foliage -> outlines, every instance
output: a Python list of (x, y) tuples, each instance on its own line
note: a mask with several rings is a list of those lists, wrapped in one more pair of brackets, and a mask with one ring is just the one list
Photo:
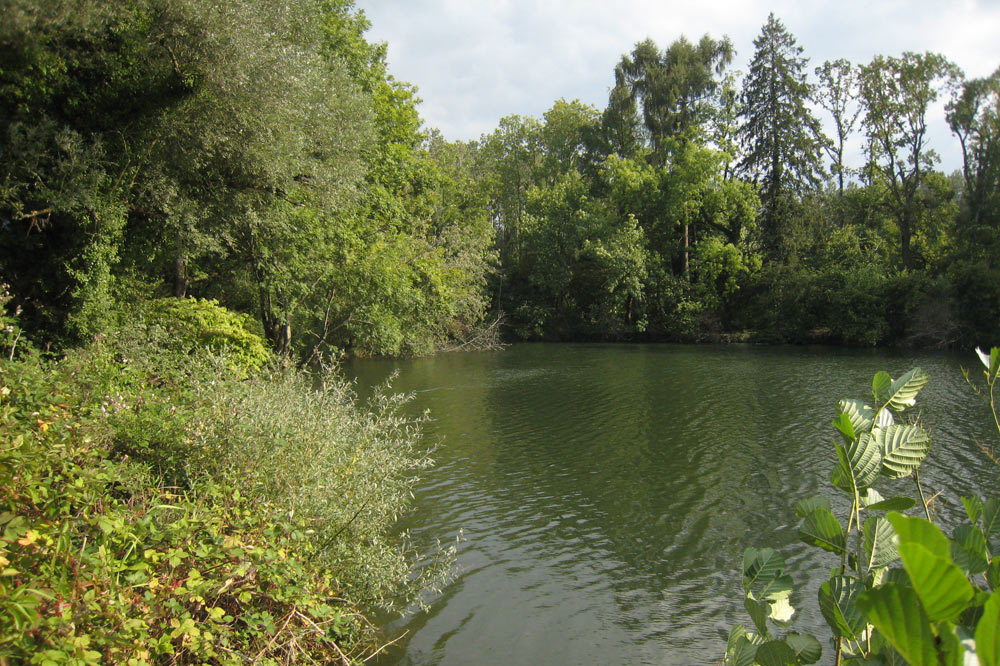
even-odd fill
[(215, 300), (163, 298), (154, 300), (146, 304), (141, 315), (149, 326), (159, 326), (170, 334), (172, 348), (192, 350), (205, 346), (214, 353), (224, 356), (231, 361), (231, 369), (237, 376), (243, 376), (259, 369), (271, 359), (270, 352), (261, 336), (253, 332), (255, 322), (247, 315), (238, 314), (220, 307)]
[[(895, 379), (881, 371), (873, 377), (870, 400), (841, 399), (833, 425), (838, 434), (830, 483), (847, 496), (846, 523), (834, 515), (831, 500), (822, 496), (800, 499), (795, 506), (801, 541), (835, 555), (837, 562), (829, 579), (821, 585), (818, 596), (819, 608), (832, 633), (836, 664), (997, 664), (996, 629), (1000, 614), (996, 589), (1000, 562), (993, 555), (992, 537), (1000, 531), (1000, 499), (962, 498), (969, 521), (956, 527), (949, 538), (933, 521), (929, 502), (920, 483), (919, 468), (932, 449), (931, 435), (918, 423), (906, 420), (929, 376), (916, 367)], [(784, 563), (774, 551), (748, 548), (744, 557), (745, 602), (756, 632), (737, 625), (730, 636), (725, 663), (758, 664), (807, 664), (819, 660), (821, 644), (814, 638), (791, 633), (776, 640), (768, 623), (788, 623), (793, 613), (787, 601), (793, 587), (790, 578), (780, 575)], [(1000, 348), (994, 348), (989, 356), (980, 352), (991, 397), (1000, 368)], [(875, 486), (886, 480), (912, 480), (919, 500), (893, 490), (887, 499)], [(918, 505), (925, 517), (907, 516), (900, 512)]]
[(368, 408), (356, 405), (345, 382), (329, 374), (317, 389), (311, 376), (281, 368), (240, 379), (229, 374), (227, 361), (190, 349), (158, 326), (139, 326), (109, 335), (53, 364), (33, 358), (4, 363), (0, 371), (0, 475), (2, 486), (0, 557), (0, 657), (26, 663), (271, 663), (309, 659), (330, 663), (354, 663), (372, 652), (376, 635), (363, 613), (378, 605), (405, 604), (429, 578), (409, 579), (407, 551), (387, 538), (392, 519), (401, 511), (415, 472), (429, 461), (417, 448), (418, 426), (395, 415), (400, 399), (380, 394)]
[(866, 168), (871, 179), (880, 181), (886, 191), (884, 205), (891, 213), (899, 232), (900, 261), (904, 268), (914, 268), (910, 244), (925, 206), (920, 196), (924, 175), (938, 159), (936, 153), (926, 148), (926, 115), (930, 106), (937, 98), (940, 88), (954, 84), (960, 73), (956, 66), (937, 54), (904, 53), (900, 58), (876, 56), (869, 65), (861, 67), (860, 90), (865, 106), (864, 126), (868, 137), (867, 149), (871, 158)]
[(758, 38), (754, 40), (755, 52), (747, 78), (743, 82), (739, 114), (744, 120), (739, 132), (742, 149), (741, 169), (753, 182), (761, 185), (763, 240), (771, 258), (783, 258), (782, 239), (790, 222), (788, 211), (789, 197), (810, 188), (818, 186), (823, 169), (820, 163), (821, 130), (808, 105), (812, 89), (806, 80), (806, 58), (802, 57), (802, 49), (780, 21), (771, 13)]

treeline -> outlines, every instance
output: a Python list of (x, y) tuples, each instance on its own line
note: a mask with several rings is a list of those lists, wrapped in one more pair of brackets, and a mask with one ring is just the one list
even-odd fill
[(420, 353), (474, 334), (488, 307), (483, 282), (491, 259), (491, 229), (486, 214), (464, 211), (464, 186), (454, 173), (462, 151), (423, 135), (412, 86), (394, 80), (386, 71), (385, 46), (366, 42), (367, 21), (350, 0), (294, 0), (277, 4), (232, 0), (142, 0), (134, 1), (2, 0), (0, 13), (0, 272), (22, 310), (21, 322), (38, 343), (66, 347), (106, 330), (122, 304), (162, 295), (215, 299), (230, 309), (254, 315), (274, 349), (307, 358), (335, 347), (370, 354)]
[[(293, 0), (278, 8), (240, 0), (141, 0), (131, 3), (4, 0), (0, 44), (0, 270), (35, 341), (62, 346), (91, 338), (119, 314), (118, 304), (167, 295), (201, 297), (254, 316), (273, 348), (308, 360), (337, 347), (361, 354), (411, 354), (480, 342), (487, 323), (500, 319), (508, 339), (671, 340), (733, 339), (945, 346), (1000, 336), (1000, 71), (985, 79), (968, 79), (942, 55), (909, 53), (856, 65), (841, 59), (812, 68), (794, 38), (772, 14), (763, 27), (746, 75), (732, 71), (733, 46), (727, 38), (678, 39), (664, 49), (648, 39), (620, 58), (606, 109), (560, 100), (540, 119), (508, 117), (478, 142), (451, 142), (421, 127), (414, 87), (394, 80), (386, 70), (386, 47), (365, 41), (366, 19), (350, 0)], [(964, 159), (961, 170), (944, 175), (927, 136), (927, 123), (941, 101)], [(861, 164), (844, 147), (863, 142)]]
[[(749, 70), (740, 80), (729, 68), (734, 52), (728, 39), (677, 40), (662, 50), (651, 40), (642, 41), (615, 66), (615, 85), (604, 110), (560, 100), (540, 120), (509, 117), (479, 145), (501, 261), (493, 298), (517, 337), (542, 339), (659, 340), (735, 339), (941, 346), (997, 337), (1000, 325), (1000, 69), (989, 78), (965, 80), (957, 67), (938, 54), (907, 53), (856, 65), (840, 59), (811, 69), (793, 35), (771, 14), (757, 39)], [(947, 119), (962, 149), (963, 169), (949, 176), (936, 170), (939, 159), (928, 143), (927, 124), (938, 100), (946, 102)], [(844, 148), (855, 136), (864, 140), (863, 164), (852, 164)], [(835, 136), (824, 135), (818, 111), (825, 113)]]

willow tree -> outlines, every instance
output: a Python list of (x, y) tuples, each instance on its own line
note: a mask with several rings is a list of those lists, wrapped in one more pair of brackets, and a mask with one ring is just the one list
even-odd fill
[(820, 158), (823, 142), (820, 124), (809, 107), (813, 89), (807, 80), (806, 67), (808, 59), (802, 56), (803, 49), (772, 12), (755, 42), (755, 53), (741, 91), (739, 113), (742, 123), (739, 132), (742, 155), (740, 167), (744, 175), (760, 188), (762, 211), (760, 220), (764, 246), (772, 259), (784, 258), (784, 235), (788, 233), (791, 222), (791, 207), (796, 197), (820, 185), (823, 173)]

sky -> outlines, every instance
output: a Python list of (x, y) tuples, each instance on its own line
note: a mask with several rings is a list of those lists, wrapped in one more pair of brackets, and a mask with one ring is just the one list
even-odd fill
[[(804, 49), (810, 71), (827, 59), (846, 58), (855, 63), (868, 63), (874, 55), (899, 55), (905, 51), (933, 51), (948, 57), (970, 77), (986, 76), (1000, 66), (1000, 0), (979, 1), (903, 0), (792, 0), (765, 2), (755, 0), (369, 0), (355, 0), (371, 22), (368, 41), (387, 42), (390, 74), (417, 87), (426, 128), (438, 128), (448, 140), (474, 140), (496, 128), (501, 117), (514, 114), (539, 118), (557, 99), (577, 100), (604, 109), (617, 63), (636, 43), (649, 37), (663, 48), (682, 35), (694, 42), (706, 33), (715, 38), (729, 36), (737, 52), (733, 67), (745, 72), (754, 50), (753, 42), (772, 11)], [(950, 171), (961, 166), (960, 148), (944, 122), (943, 99), (930, 114), (929, 141), (942, 158), (941, 168)], [(860, 154), (860, 137), (851, 152)]]

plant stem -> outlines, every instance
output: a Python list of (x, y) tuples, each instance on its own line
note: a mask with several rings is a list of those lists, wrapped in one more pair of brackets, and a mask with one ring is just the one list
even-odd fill
[(922, 489), (919, 478), (919, 473), (915, 469), (913, 474), (925, 513), (926, 517), (929, 522), (933, 522), (933, 521), (929, 512), (929, 508)]
[(843, 638), (842, 636), (838, 636), (836, 644), (835, 662), (835, 666), (841, 666), (842, 654), (842, 644)]

